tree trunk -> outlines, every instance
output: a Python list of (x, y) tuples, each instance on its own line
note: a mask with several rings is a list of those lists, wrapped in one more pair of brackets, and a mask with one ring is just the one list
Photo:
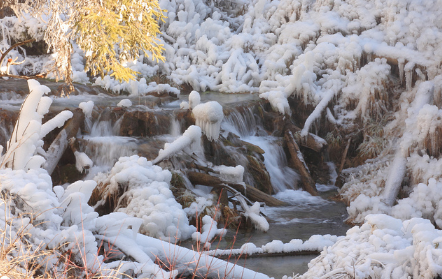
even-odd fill
[(69, 139), (76, 136), (79, 128), (81, 124), (84, 120), (84, 114), (81, 109), (77, 109), (73, 111), (73, 117), (68, 121), (52, 143), (51, 144), (46, 153), (47, 155), (46, 162), (43, 167), (51, 175), (58, 163), (69, 144)]
[(302, 189), (306, 191), (315, 196), (318, 195), (317, 190), (315, 186), (315, 183), (311, 177), (307, 167), (297, 144), (291, 131), (287, 130), (285, 134), (284, 138), (286, 142), (294, 165), (296, 170), (297, 170), (301, 177), (301, 185)]

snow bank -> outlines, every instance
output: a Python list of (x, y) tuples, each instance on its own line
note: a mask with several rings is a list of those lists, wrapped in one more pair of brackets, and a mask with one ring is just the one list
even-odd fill
[(325, 248), (319, 257), (312, 260), (309, 264), (309, 270), (303, 275), (296, 278), (313, 278), (337, 276), (355, 276), (359, 278), (434, 278), (442, 272), (442, 265), (441, 250), (439, 246), (442, 239), (442, 231), (435, 229), (429, 220), (418, 218), (402, 221), (386, 215), (367, 215), (363, 225), (354, 227), (347, 231), (347, 235), (332, 246)]

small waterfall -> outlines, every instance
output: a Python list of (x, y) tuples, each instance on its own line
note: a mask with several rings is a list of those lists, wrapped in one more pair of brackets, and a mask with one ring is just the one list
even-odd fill
[(182, 134), (181, 131), (180, 122), (177, 120), (175, 115), (172, 115), (171, 118), (170, 130), (170, 134), (174, 137), (177, 137), (181, 135)]
[[(120, 117), (113, 126), (110, 117), (110, 110), (106, 109), (99, 117), (97, 121), (95, 121), (90, 129), (90, 135), (83, 137), (83, 141), (80, 142), (80, 149), (88, 155), (94, 163), (94, 167), (89, 172), (88, 178), (92, 178), (95, 173), (106, 171), (113, 167), (120, 157), (129, 156), (134, 155), (138, 153), (138, 145), (137, 140), (129, 137), (122, 137), (118, 135), (123, 117)], [(88, 125), (88, 118), (86, 121), (86, 128)]]
[(241, 137), (255, 136), (262, 126), (259, 120), (255, 117), (254, 113), (250, 107), (247, 107), (241, 112), (236, 109), (232, 110), (229, 115), (225, 116), (222, 126), (223, 130), (227, 132), (231, 132), (240, 136)]
[(95, 137), (89, 136), (85, 136), (80, 147), (93, 161), (95, 165), (99, 166), (112, 167), (119, 158), (125, 156), (129, 156), (137, 154), (137, 149), (138, 145), (136, 140), (128, 137), (108, 136), (101, 136)]
[(243, 140), (251, 143), (259, 147), (265, 151), (264, 155), (264, 163), (269, 174), (272, 185), (276, 193), (289, 189), (295, 189), (300, 176), (292, 169), (287, 165), (287, 159), (283, 149), (281, 143), (278, 139), (274, 137), (269, 136), (267, 137), (251, 137), (243, 138)]
[[(269, 174), (271, 182), (276, 193), (288, 189), (295, 189), (300, 176), (292, 169), (288, 167), (286, 155), (282, 147), (281, 141), (274, 137), (268, 136), (259, 118), (255, 116), (251, 108), (248, 107), (241, 112), (236, 109), (230, 112), (223, 122), (222, 127), (227, 135), (229, 131), (240, 136), (241, 140), (245, 141), (260, 147), (260, 148), (266, 152), (263, 155), (264, 159), (264, 163)], [(240, 165), (242, 160), (237, 160)], [(246, 175), (244, 180), (248, 179)]]

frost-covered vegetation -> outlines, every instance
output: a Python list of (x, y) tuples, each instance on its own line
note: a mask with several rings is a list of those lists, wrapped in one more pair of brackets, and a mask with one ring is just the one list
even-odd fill
[[(119, 82), (110, 75), (89, 78), (84, 71), (86, 54), (73, 42), (72, 77), (75, 82), (89, 82), (114, 92), (139, 96), (156, 92), (178, 93), (194, 90), (180, 107), (191, 110), (196, 120), (196, 126), (190, 126), (181, 137), (164, 146), (153, 163), (157, 163), (181, 151), (197, 150), (203, 132), (209, 140), (218, 140), (224, 115), (221, 105), (216, 102), (201, 103), (199, 92), (254, 93), (269, 103), (274, 110), (299, 123), (301, 142), (312, 133), (327, 140), (330, 153), (340, 155), (330, 159), (345, 168), (339, 174), (342, 187), (339, 191), (341, 198), (348, 203), (349, 222), (361, 225), (348, 231), (347, 236), (324, 250), (319, 258), (313, 260), (303, 278), (332, 277), (432, 278), (442, 273), (439, 243), (442, 223), (441, 191), (442, 187), (441, 156), (442, 52), (442, 3), (438, 0), (408, 0), (402, 1), (380, 0), (321, 1), (265, 0), (244, 1), (160, 0), (160, 5), (167, 17), (160, 27), (165, 60), (158, 63), (143, 55), (127, 61), (126, 66), (139, 73), (136, 81)], [(186, 238), (194, 233), (182, 208), (174, 201), (167, 187), (172, 175), (140, 157), (121, 158), (109, 175), (94, 178), (100, 184), (109, 186), (96, 201), (96, 207), (109, 202), (118, 190), (118, 183), (128, 184), (127, 194), (134, 198), (115, 201), (111, 204), (118, 212), (96, 218), (92, 209), (86, 203), (96, 182), (77, 182), (64, 189), (54, 187), (55, 194), (50, 191), (52, 185), (48, 175), (38, 167), (45, 162), (36, 152), (43, 152), (41, 138), (70, 116), (62, 113), (49, 125), (30, 122), (29, 140), (16, 151), (17, 159), (11, 159), (11, 148), (18, 142), (11, 142), (3, 159), (5, 181), (18, 175), (24, 181), (17, 184), (49, 195), (48, 202), (38, 207), (61, 230), (76, 230), (69, 237), (78, 233), (81, 219), (90, 237), (108, 241), (114, 238), (115, 226), (105, 237), (100, 224), (115, 222), (125, 216), (130, 224), (125, 224), (124, 230), (140, 231), (147, 235), (163, 238), (173, 235)], [(1, 18), (2, 38), (0, 49), (5, 49), (23, 33), (41, 40), (45, 25), (36, 19), (18, 20), (13, 17)], [(21, 50), (9, 53), (11, 58), (27, 59), (24, 64), (12, 66), (11, 72), (27, 74), (44, 71), (52, 57), (26, 57)], [(72, 204), (64, 201), (72, 195), (81, 195), (82, 216), (69, 217), (64, 213)], [(259, 205), (245, 206), (246, 214), (264, 231), (268, 225), (259, 218)], [(243, 170), (221, 169), (221, 174), (234, 180), (243, 175)], [(43, 98), (32, 119), (41, 119), (49, 104)], [(153, 262), (149, 270), (138, 267), (138, 274), (156, 274), (158, 268)], [(97, 253), (98, 241), (92, 240), (87, 247), (92, 255)], [(145, 250), (133, 256), (140, 265), (146, 259)], [(54, 247), (81, 239), (56, 240)], [(149, 211), (158, 204), (167, 204), (167, 208)], [(206, 240), (210, 234), (203, 232), (194, 236)], [(149, 191), (139, 186), (144, 183), (152, 185)], [(84, 104), (82, 108), (87, 114), (91, 105)], [(41, 183), (28, 184), (37, 176)], [(130, 107), (130, 103), (122, 101), (119, 106)], [(35, 235), (43, 234), (44, 229), (37, 228)], [(21, 191), (15, 186), (7, 191)]]

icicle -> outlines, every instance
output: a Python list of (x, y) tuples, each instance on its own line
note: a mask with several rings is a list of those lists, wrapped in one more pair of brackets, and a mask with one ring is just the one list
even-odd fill
[(412, 87), (412, 79), (413, 73), (412, 71), (415, 65), (414, 63), (410, 62), (408, 62), (405, 66), (404, 70), (405, 70), (406, 89), (408, 91), (410, 91)]
[(405, 59), (403, 58), (399, 58), (398, 60), (399, 76), (401, 85), (403, 82), (404, 77), (404, 73)]

